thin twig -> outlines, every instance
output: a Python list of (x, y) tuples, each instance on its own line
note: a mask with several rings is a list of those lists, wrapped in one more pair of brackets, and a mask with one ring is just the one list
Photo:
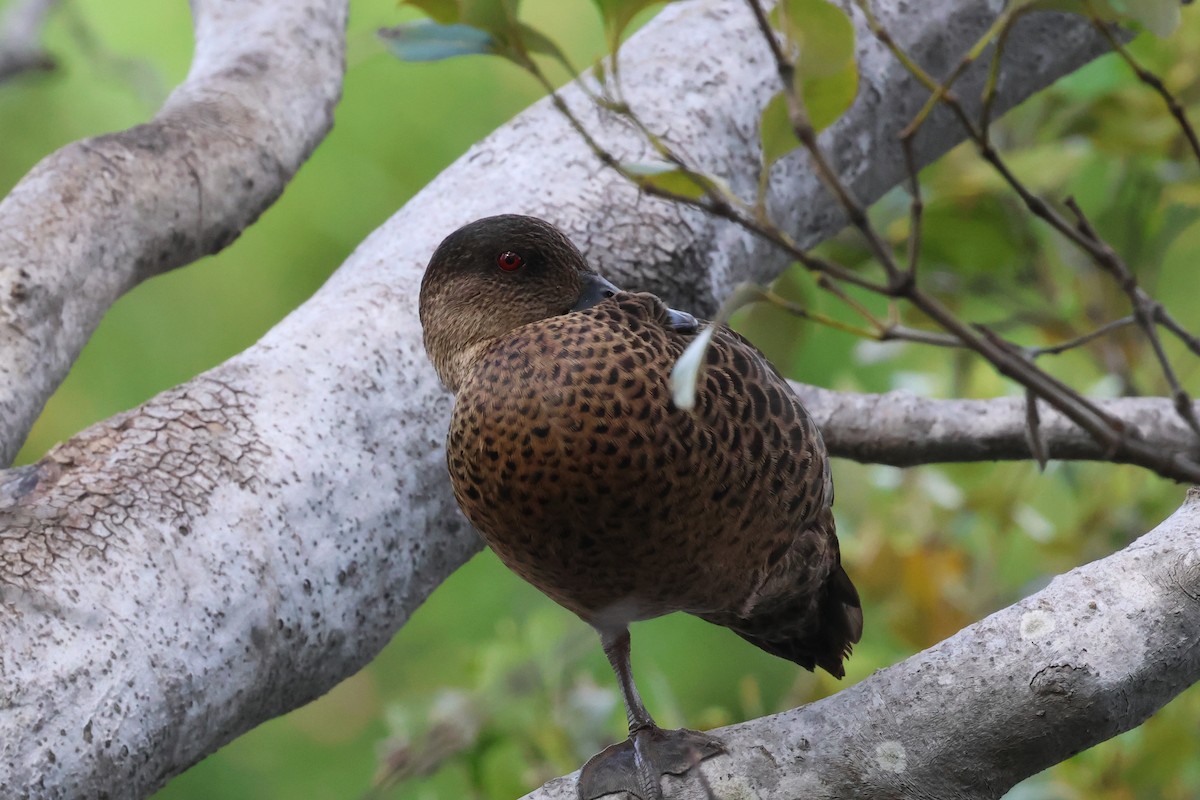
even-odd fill
[(757, 299), (801, 318), (866, 339), (882, 342), (891, 341), (903, 341), (947, 348), (961, 348), (962, 344), (956, 338), (931, 331), (925, 331), (897, 324), (881, 322), (866, 308), (841, 291), (832, 280), (820, 275), (817, 284), (832, 293), (861, 315), (871, 325), (871, 330), (849, 325), (819, 312), (812, 311), (800, 304), (786, 299), (770, 288), (759, 286), (753, 287), (757, 292)]
[(747, 0), (761, 33), (771, 50), (774, 61), (777, 65), (789, 62), (780, 45), (775, 30), (771, 25), (765, 10), (757, 0)]
[[(943, 104), (952, 111), (970, 138), (976, 145), (981, 157), (990, 164), (1021, 199), (1029, 210), (1083, 250), (1094, 255), (1094, 245), (1076, 231), (1066, 219), (1044, 200), (1030, 192), (1020, 181), (953, 93), (943, 89), (942, 85), (911, 59), (905, 51), (896, 43), (870, 11), (866, 0), (856, 0), (868, 20), (868, 27), (876, 37), (910, 72), (920, 83), (939, 95)], [(911, 122), (905, 133), (912, 129), (916, 132)]]
[[(901, 134), (901, 138), (908, 138), (922, 125), (938, 104), (951, 94), (952, 86), (981, 55), (992, 38), (1000, 36), (1022, 12), (1019, 8), (1015, 13), (1007, 6), (997, 17), (989, 28), (954, 68), (946, 79), (938, 83), (936, 88), (910, 124)], [(866, 0), (859, 0), (858, 4), (861, 8), (866, 5)]]
[(1025, 394), (1026, 411), (1025, 420), (1026, 438), (1031, 454), (1039, 464), (1039, 468), (1044, 470), (1049, 459), (1048, 449), (1041, 428), (1040, 415), (1037, 404), (1037, 396), (1031, 391), (1027, 390)]
[(1094, 330), (1071, 339), (1054, 345), (1028, 348), (1027, 352), (1032, 359), (1045, 355), (1056, 355), (1084, 345), (1113, 331), (1134, 324), (1137, 320), (1132, 316), (1128, 316), (1108, 322)]
[(932, 331), (927, 331), (905, 326), (893, 319), (886, 322), (880, 320), (867, 308), (845, 292), (837, 282), (825, 275), (817, 275), (817, 285), (832, 294), (861, 316), (873, 327), (875, 332), (869, 337), (881, 341), (904, 341), (948, 348), (964, 348), (963, 343), (956, 337)]
[(998, 94), (999, 75), (1004, 51), (1007, 40), (1015, 22), (1029, 7), (1025, 6), (1013, 15), (1009, 24), (1002, 27), (997, 37), (995, 50), (990, 61), (988, 78), (983, 92), (980, 119), (980, 130), (984, 141), (990, 141), (990, 135), (991, 123), (995, 100)]
[[(697, 208), (739, 225), (778, 246), (807, 268), (819, 274), (826, 274), (838, 280), (874, 292), (885, 292), (886, 287), (856, 274), (840, 264), (815, 256), (799, 247), (786, 233), (755, 218), (753, 214), (742, 213), (733, 203), (738, 202), (737, 198), (709, 194), (704, 200), (674, 193), (648, 183), (640, 176), (632, 173), (610, 152), (597, 141), (561, 98), (554, 87), (534, 65), (529, 71), (541, 82), (552, 102), (602, 163), (636, 185), (649, 195)], [(704, 178), (684, 164), (673, 161), (691, 177)]]
[[(1123, 276), (1118, 281), (1130, 297), (1137, 318), (1144, 329), (1172, 391), (1175, 404), (1180, 414), (1199, 435), (1200, 429), (1188, 397), (1181, 389), (1153, 327), (1153, 322), (1160, 319), (1170, 319), (1164, 326), (1188, 343), (1200, 343), (1177, 323), (1162, 306), (1139, 289), (1132, 277), (1132, 273), (1112, 248), (1087, 225), (1072, 225), (1046, 201), (1030, 192), (1011, 170), (989, 140), (986, 127), (975, 126), (962, 105), (945, 84), (938, 84), (903, 52), (873, 15), (866, 0), (855, 0), (863, 12), (874, 35), (945, 105), (951, 109), (977, 147), (981, 156), (995, 169), (1035, 216), (1041, 219), (1086, 253), (1099, 265), (1115, 276)], [(1117, 429), (1106, 432), (1094, 427), (1096, 419), (1086, 420), (1084, 415), (1076, 418), (1064, 407), (1058, 408), (1095, 435), (1108, 439)], [(928, 314), (934, 309), (922, 292), (913, 285), (907, 298)], [(911, 138), (925, 117), (924, 111), (905, 129), (904, 136)], [(1013, 346), (989, 332), (985, 339), (1008, 350)], [(1005, 365), (988, 358), (1003, 373), (1015, 365)], [(1034, 388), (1031, 382), (1017, 379), (1028, 388)], [(1006, 22), (1011, 23), (1019, 14), (1013, 14)], [(1037, 382), (1048, 375), (1042, 374), (1036, 377)], [(953, 316), (948, 316), (938, 323), (951, 320)], [(1081, 401), (1081, 396), (1065, 387)], [(1000, 27), (1001, 36), (1008, 27)], [(993, 62), (992, 70), (998, 69), (997, 63)], [(985, 92), (985, 109), (989, 106)], [(1054, 398), (1043, 395), (1054, 404)], [(957, 70), (950, 80), (958, 76)], [(985, 116), (983, 126), (989, 122)]]
[[(1119, 38), (1114, 35), (1110, 25), (1101, 20), (1093, 11), (1092, 16), (1092, 24), (1107, 41), (1112, 49), (1122, 58), (1135, 74), (1139, 80), (1148, 86), (1160, 96), (1183, 132), (1196, 159), (1200, 162), (1200, 140), (1187, 117), (1185, 110), (1157, 75), (1141, 66)], [(1092, 3), (1088, 0), (1087, 7), (1092, 11)]]
[(1094, 228), (1073, 197), (1068, 197), (1065, 202), (1068, 208), (1075, 214), (1080, 231), (1092, 239), (1100, 241), (1106, 258), (1096, 260), (1100, 266), (1110, 273), (1127, 297), (1133, 309), (1135, 318), (1152, 349), (1170, 389), (1177, 411), (1193, 430), (1200, 436), (1200, 423), (1195, 414), (1190, 397), (1180, 384), (1157, 332), (1156, 321), (1159, 315), (1165, 313), (1160, 304), (1141, 289), (1134, 275), (1106, 242), (1100, 240)]
[(910, 185), (910, 227), (907, 250), (907, 264), (905, 273), (909, 281), (916, 281), (921, 247), (922, 222), (924, 206), (919, 179), (919, 173), (914, 148), (914, 136), (901, 138)]
[[(864, 236), (872, 253), (888, 275), (888, 296), (904, 298), (973, 350), (991, 362), (1001, 373), (1037, 393), (1102, 441), (1116, 448), (1122, 435), (1122, 425), (1064, 383), (1038, 368), (1012, 344), (993, 334), (981, 336), (933, 297), (922, 290), (896, 264), (891, 250), (876, 232), (867, 215), (826, 159), (816, 140), (816, 135), (803, 110), (803, 104), (794, 87), (794, 66), (777, 47), (772, 50), (787, 99), (794, 133), (808, 152), (817, 174), (838, 200), (853, 226)], [(972, 131), (976, 131), (962, 107), (942, 83), (935, 94), (958, 109)], [(770, 35), (769, 26), (764, 30), (766, 17), (758, 0), (748, 0), (765, 35)], [(1030, 200), (1036, 200), (1013, 176), (1013, 181)], [(982, 45), (976, 45), (972, 53), (982, 52)], [(990, 145), (983, 143), (981, 147), (994, 152)], [(892, 43), (895, 52), (901, 49)]]

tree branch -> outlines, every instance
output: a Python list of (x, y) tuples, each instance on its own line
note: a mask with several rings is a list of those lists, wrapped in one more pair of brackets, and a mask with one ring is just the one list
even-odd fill
[[(1195, 556), (1200, 533), (1200, 490), (1193, 489), (1175, 514), (1122, 551), (1056, 578), (1047, 588), (968, 627), (931, 648), (816, 703), (718, 731), (731, 753), (704, 761), (702, 769), (713, 794), (707, 794), (699, 781), (669, 778), (670, 797), (685, 800), (755, 797), (761, 800), (843, 800), (847, 798), (954, 798), (958, 800), (994, 800), (1025, 778), (1140, 723), (1200, 677), (1200, 567)], [(575, 799), (576, 774), (554, 781), (526, 796), (526, 800)]]
[[(901, 391), (878, 394), (840, 392), (793, 382), (792, 386), (813, 415), (833, 455), (861, 462), (908, 466), (931, 463), (1031, 459), (1025, 397), (1009, 397), (981, 400), (936, 400)], [(1198, 458), (1191, 430), (1176, 412), (1174, 402), (1169, 398), (1148, 397), (1093, 400), (1102, 410), (1123, 422), (1132, 436), (1169, 457)], [(1039, 403), (1040, 433), (1049, 458), (1067, 460), (1115, 460), (1088, 434), (1058, 412)]]
[[(240, 356), (136, 409), (95, 426), (33, 464), (0, 475), (0, 795), (139, 797), (253, 725), (314, 698), (366, 663), (438, 584), (480, 546), (451, 500), (442, 448), (451, 403), (424, 356), (416, 314), (417, 290), (425, 259), (445, 233), (485, 213), (520, 211), (544, 216), (567, 229), (599, 268), (628, 286), (655, 290), (682, 307), (709, 309), (737, 281), (766, 279), (784, 267), (783, 257), (746, 232), (690, 210), (642, 197), (595, 161), (556, 111), (543, 101), (476, 146), (366, 240), (320, 292)], [(215, 92), (193, 106), (178, 93), (152, 126), (68, 149), (37, 169), (0, 208), (0, 223), (18, 244), (0, 249), (3, 308), (9, 322), (0, 353), (20, 352), (0, 386), (15, 393), (0, 418), (20, 432), (107, 302), (139, 278), (224, 242), (257, 212), (211, 208), (246, 189), (211, 121), (254, 120), (289, 94), (283, 90), (244, 107)], [(742, 0), (698, 0), (670, 6), (627, 45), (620, 58), (630, 101), (707, 169), (755, 192), (757, 121), (777, 82), (766, 49)], [(860, 33), (861, 100), (827, 138), (832, 160), (866, 203), (906, 175), (895, 137), (925, 95), (873, 39)], [(310, 69), (332, 57), (329, 41), (311, 38), (340, 24), (340, 7), (272, 3), (290, 22), (270, 27), (253, 11), (236, 26), (200, 13), (198, 40), (216, 49), (193, 70), (193, 80), (234, 80), (242, 91), (273, 62), (249, 55), (274, 30), (306, 54), (293, 70), (306, 85), (328, 87)], [(1036, 14), (1012, 39), (1010, 67), (1000, 83), (1005, 108), (1091, 58), (1101, 49), (1084, 19)], [(991, 0), (933, 0), (897, 5), (887, 22), (909, 51), (935, 65), (953, 59), (951, 42), (971, 42), (991, 22)], [(814, 179), (797, 158), (778, 166), (773, 202), (807, 245), (842, 225)], [(255, 169), (253, 195), (266, 202), (298, 157), (279, 165), (271, 143), (237, 151), (265, 161), (269, 182)], [(579, 112), (615, 152), (635, 156), (637, 136), (589, 106)], [(962, 136), (949, 115), (935, 115), (918, 144), (919, 159), (930, 160)], [(182, 174), (160, 187), (154, 175), (189, 162), (205, 175), (203, 226), (197, 229), (196, 187)], [(215, 56), (225, 46), (243, 54), (223, 72)], [(173, 124), (190, 113), (207, 115), (199, 129)], [(78, 245), (63, 237), (75, 218), (83, 219)], [(964, 96), (984, 78), (971, 72), (958, 83)], [(189, 159), (187, 142), (198, 135), (208, 148)], [(55, 334), (47, 321), (56, 308), (67, 332)], [(319, 88), (321, 121), (333, 96)], [(566, 90), (567, 103), (585, 105), (578, 90)], [(42, 371), (36, 358), (52, 358), (57, 367)], [(12, 286), (28, 286), (13, 303)]]
[(140, 281), (225, 248), (272, 203), (332, 125), (332, 112), (341, 92), (346, 0), (246, 4), (237, 0), (195, 0), (194, 8), (196, 49), (188, 79), (174, 91), (152, 122), (121, 132), (77, 142), (42, 160), (0, 204), (0, 464), (9, 465), (48, 397), (55, 390), (111, 303)]

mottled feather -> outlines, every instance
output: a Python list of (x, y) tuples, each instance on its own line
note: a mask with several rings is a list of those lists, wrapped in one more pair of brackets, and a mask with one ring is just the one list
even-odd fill
[(856, 591), (842, 570), (832, 513), (833, 494), (826, 451), (814, 422), (783, 379), (749, 342), (722, 326), (708, 350), (694, 411), (680, 411), (670, 400), (669, 374), (691, 337), (669, 326), (666, 306), (653, 295), (621, 292), (591, 308), (532, 321), (490, 341), (463, 373), (448, 440), (448, 461), (457, 500), (506, 566), (600, 630), (681, 610), (729, 628), (762, 649), (812, 669), (816, 664), (841, 677), (842, 659), (861, 634), (862, 619)]

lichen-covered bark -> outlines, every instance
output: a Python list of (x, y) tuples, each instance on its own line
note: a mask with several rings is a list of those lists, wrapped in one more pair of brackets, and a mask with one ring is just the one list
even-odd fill
[(194, 3), (196, 50), (188, 79), (174, 91), (152, 122), (124, 131), (76, 142), (43, 159), (0, 203), (0, 228), (4, 233), (0, 256), (0, 466), (11, 463), (35, 418), (113, 302), (140, 281), (217, 251), (229, 244), (278, 197), (289, 180), (331, 127), (342, 81), (346, 0), (247, 3), (240, 0), (198, 0)]
[(251, 485), (268, 449), (249, 422), (247, 404), (253, 400), (245, 391), (204, 377), (159, 396), (153, 405), (114, 417), (57, 447), (36, 464), (11, 470), (0, 476), (0, 508), (4, 509), (6, 525), (0, 539), (0, 586), (6, 591), (33, 591), (51, 581), (56, 571), (71, 562), (107, 558), (110, 546), (121, 550), (127, 543), (123, 534), (131, 520), (156, 518), (169, 546), (175, 536), (188, 536), (191, 521), (207, 514), (215, 487)]
[[(766, 277), (783, 267), (783, 258), (731, 226), (638, 195), (601, 167), (548, 104), (539, 104), (478, 145), (363, 243), (321, 291), (241, 356), (133, 411), (89, 430), (34, 466), (4, 473), (0, 486), (0, 797), (140, 797), (244, 730), (321, 694), (369, 660), (429, 593), (479, 546), (451, 500), (441, 449), (450, 405), (422, 351), (415, 302), (424, 261), (444, 234), (475, 217), (504, 210), (540, 214), (568, 229), (599, 268), (630, 287), (656, 289), (680, 306), (706, 310), (738, 279)], [(158, 154), (202, 133), (194, 129), (104, 140), (87, 180), (41, 167), (22, 184), (24, 214), (56, 216), (70, 199), (73, 214), (120, 229), (129, 246), (112, 256), (50, 236), (26, 236), (0, 260), (0, 335), (12, 337), (30, 375), (10, 371), (0, 385), (27, 408), (40, 405), (48, 384), (36, 358), (67, 364), (87, 325), (132, 278), (154, 272), (162, 253), (201, 251), (237, 228), (217, 223), (193, 240), (195, 185), (178, 183), (155, 204), (183, 203), (184, 231), (135, 202), (140, 220), (109, 216), (115, 178), (150, 180)], [(630, 99), (656, 125), (713, 171), (744, 187), (754, 174), (757, 119), (778, 78), (741, 0), (696, 0), (667, 7), (621, 54)], [(893, 137), (925, 95), (868, 37), (862, 37), (862, 99), (826, 139), (865, 203), (902, 177)], [(1003, 107), (1090, 59), (1097, 49), (1081, 20), (1042, 14), (1010, 40)], [(949, 58), (986, 27), (997, 5), (989, 0), (932, 0), (889, 5), (886, 22), (922, 62)], [(774, 200), (804, 242), (829, 234), (840, 222), (799, 160), (782, 167)], [(335, 5), (228, 3), (224, 11), (299, 10), (280, 34), (300, 42), (329, 28)], [(618, 154), (638, 151), (629, 130), (588, 110), (582, 114)], [(939, 116), (922, 142), (922, 158), (931, 158), (957, 140), (956, 126)], [(67, 334), (14, 322), (26, 303), (62, 315)], [(60, 282), (38, 278), (58, 259), (94, 266)], [(214, 54), (250, 46), (234, 24)], [(315, 78), (308, 108), (327, 109), (326, 80)], [(230, 75), (247, 81), (264, 62), (248, 57)], [(271, 149), (249, 149), (271, 171), (283, 163)], [(216, 152), (199, 151), (191, 166), (203, 167)], [(977, 73), (963, 84), (965, 98), (979, 85)], [(166, 168), (187, 167), (189, 150)], [(567, 90), (567, 102), (580, 106), (580, 93)]]
[[(732, 800), (751, 796), (763, 800), (878, 800), (885, 798), (944, 800), (996, 800), (1019, 781), (1081, 750), (1137, 725), (1200, 677), (1200, 511), (1200, 493), (1193, 489), (1175, 514), (1121, 552), (1057, 577), (1047, 588), (968, 627), (935, 646), (814, 704), (714, 732), (728, 744), (730, 753), (704, 761), (702, 770), (713, 793), (708, 794), (701, 781), (668, 779), (673, 800)], [(576, 775), (553, 781), (525, 800), (574, 800)]]

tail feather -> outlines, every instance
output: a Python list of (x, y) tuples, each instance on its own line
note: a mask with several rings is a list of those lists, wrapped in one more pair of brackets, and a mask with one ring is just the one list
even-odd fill
[(838, 678), (844, 677), (843, 660), (851, 655), (853, 645), (860, 641), (863, 628), (863, 613), (857, 591), (844, 569), (839, 565), (830, 577), (825, 600), (820, 616), (821, 624), (818, 635), (822, 645), (819, 651), (818, 665)]
[(800, 602), (775, 608), (768, 616), (759, 616), (727, 625), (738, 635), (767, 652), (811, 670), (818, 666), (840, 679), (846, 675), (842, 661), (851, 654), (852, 646), (860, 640), (863, 627), (863, 615), (857, 589), (839, 564), (828, 577), (814, 615), (810, 598), (797, 598)]

